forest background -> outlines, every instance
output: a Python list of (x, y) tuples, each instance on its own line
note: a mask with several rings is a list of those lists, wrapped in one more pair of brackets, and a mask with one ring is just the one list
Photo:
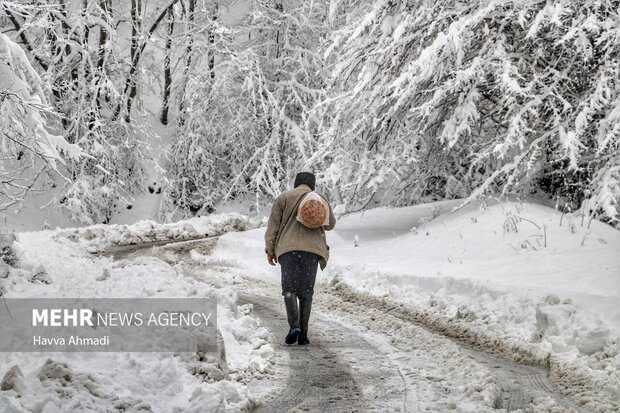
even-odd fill
[(134, 207), (141, 194), (157, 193), (157, 219), (169, 221), (215, 210), (227, 202), (245, 200), (260, 208), (289, 186), (297, 171), (312, 170), (340, 214), (381, 205), (401, 206), (457, 197), (468, 201), (488, 196), (537, 197), (564, 212), (582, 211), (584, 217), (599, 219), (618, 227), (620, 192), (620, 1), (550, 0), (385, 0), (379, 1), (345, 0), (1, 0), (0, 13), (0, 212), (16, 214), (35, 197), (44, 198), (46, 208), (58, 209), (74, 223), (108, 223), (122, 211)]

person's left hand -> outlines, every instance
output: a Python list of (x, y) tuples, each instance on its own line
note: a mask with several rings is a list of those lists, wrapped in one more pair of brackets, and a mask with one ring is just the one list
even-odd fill
[(273, 266), (275, 266), (277, 262), (277, 259), (276, 258), (272, 256), (268, 256), (267, 259), (268, 259), (268, 263)]

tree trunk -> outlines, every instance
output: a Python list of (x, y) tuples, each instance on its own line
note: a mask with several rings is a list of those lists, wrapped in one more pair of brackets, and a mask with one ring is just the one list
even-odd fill
[(162, 105), (162, 111), (160, 119), (162, 124), (167, 125), (168, 123), (168, 114), (170, 106), (170, 102), (172, 78), (170, 66), (172, 50), (172, 39), (174, 28), (174, 12), (171, 8), (168, 12), (168, 29), (166, 43), (166, 55), (164, 61), (164, 93)]
[(33, 55), (34, 59), (40, 64), (42, 68), (46, 71), (48, 70), (49, 66), (43, 59), (34, 52), (32, 45), (22, 28), (16, 16), (10, 11), (6, 5), (3, 5), (4, 12), (5, 12), (11, 21), (16, 31), (19, 32), (19, 36), (21, 41), (29, 52)]
[[(82, 18), (81, 35), (81, 52), (76, 87), (78, 88), (82, 85), (88, 85), (92, 80), (92, 74), (89, 59), (90, 29), (87, 20), (89, 4), (89, 0), (83, 0), (80, 12)], [(95, 126), (95, 117), (94, 108), (90, 107), (85, 107), (82, 112), (88, 130), (91, 131)], [(81, 100), (79, 107), (81, 107), (83, 102), (89, 102), (90, 94), (90, 90), (85, 94), (80, 94), (79, 100)], [(79, 122), (76, 127), (80, 127)]]
[[(132, 60), (129, 73), (126, 79), (123, 95), (126, 95), (132, 85), (134, 75), (138, 68), (139, 61), (148, 41), (168, 12), (180, 0), (171, 0), (167, 7), (163, 9), (163, 10), (151, 26), (149, 30), (145, 35), (143, 40), (140, 45)], [(131, 109), (133, 98), (130, 92), (127, 98), (126, 105), (126, 112), (125, 119), (128, 120), (130, 116)], [(121, 101), (116, 107), (113, 114), (113, 119), (117, 119), (121, 111), (123, 102)], [(135, 90), (134, 95), (135, 97)]]
[[(140, 35), (142, 31), (141, 23), (142, 24), (142, 0), (131, 0), (131, 20), (132, 28), (130, 53), (132, 64), (139, 59), (140, 49)], [(127, 98), (125, 118), (125, 122), (130, 122), (130, 110), (133, 100), (137, 93), (137, 83), (135, 77), (135, 70), (130, 76), (130, 81), (129, 94)]]
[(188, 0), (186, 36), (186, 63), (183, 70), (183, 84), (180, 96), (179, 111), (178, 117), (179, 121), (179, 125), (183, 125), (185, 121), (185, 115), (184, 111), (185, 101), (185, 95), (191, 61), (193, 45), (193, 36), (190, 34), (193, 28), (195, 7), (195, 0)]
[[(276, 1), (274, 6), (277, 16), (277, 26), (276, 30), (275, 49), (276, 47), (275, 54), (275, 58), (278, 59), (280, 58), (281, 50), (281, 44), (284, 43), (280, 38), (281, 37), (281, 33), (283, 18), (284, 9), (282, 0)], [(276, 78), (280, 77), (277, 74)]]
[[(106, 53), (106, 45), (108, 41), (109, 37), (107, 28), (102, 25), (100, 27), (99, 45), (98, 52), (97, 70), (102, 71), (105, 63)], [(111, 0), (100, 0), (100, 7), (103, 14), (103, 20), (108, 24), (112, 23), (111, 15), (112, 9)]]
[[(100, 28), (97, 65), (97, 81), (96, 104), (96, 110), (98, 115), (100, 113), (101, 105), (101, 87), (100, 89), (101, 82), (104, 76), (105, 68), (105, 63), (107, 55), (107, 44), (109, 37), (108, 29), (101, 24)], [(103, 14), (103, 20), (108, 24), (112, 24), (112, 7), (111, 0), (100, 0), (100, 7)]]
[[(63, 99), (76, 87), (77, 75), (77, 71), (74, 67), (70, 73), (70, 88), (65, 84), (65, 80), (66, 73), (60, 72), (58, 68), (62, 67), (65, 61), (65, 57), (71, 55), (71, 48), (69, 40), (69, 29), (66, 23), (67, 14), (66, 7), (66, 0), (59, 0), (58, 3), (60, 7), (56, 10), (51, 11), (48, 15), (48, 19), (50, 26), (48, 37), (50, 40), (50, 73), (52, 81), (52, 88), (54, 96), (59, 101)], [(63, 129), (67, 129), (71, 123), (67, 113), (63, 112), (61, 118)], [(70, 143), (75, 143), (72, 133), (66, 137)], [(64, 41), (57, 41), (60, 39)]]
[[(215, 78), (214, 66), (215, 64), (215, 54), (213, 48), (214, 47), (210, 47), (208, 54), (208, 68), (211, 79)], [(219, 6), (217, 1), (216, 3), (215, 1), (213, 9), (213, 15), (212, 19), (214, 22), (217, 21), (217, 15)], [(215, 42), (215, 37), (212, 31), (210, 31), (208, 39), (210, 45), (212, 46)]]
[(90, 29), (88, 24), (86, 21), (87, 17), (89, 14), (88, 9), (89, 5), (88, 4), (88, 0), (83, 0), (82, 4), (82, 8), (81, 12), (83, 23), (82, 29), (83, 33), (83, 38), (85, 42), (86, 47), (88, 46), (88, 42), (90, 35)]
[(130, 54), (132, 62), (136, 56), (139, 50), (140, 44), (141, 23), (142, 23), (141, 15), (142, 9), (142, 4), (141, 0), (131, 0), (131, 25), (132, 29), (131, 38)]

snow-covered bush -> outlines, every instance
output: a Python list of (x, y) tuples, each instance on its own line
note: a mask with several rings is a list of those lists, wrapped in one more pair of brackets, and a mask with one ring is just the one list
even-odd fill
[(89, 149), (92, 158), (71, 164), (73, 180), (67, 187), (64, 198), (59, 201), (74, 220), (90, 224), (97, 223), (108, 223), (114, 213), (132, 203), (132, 194), (137, 193), (144, 185), (144, 162), (147, 150), (142, 138), (136, 133), (134, 128), (122, 121), (108, 122), (97, 127), (96, 131), (85, 134), (83, 138), (78, 141), (83, 146)]
[(431, 197), (478, 196), (488, 192), (521, 193), (542, 189), (549, 195), (579, 205), (589, 196), (588, 209), (618, 222), (618, 178), (620, 122), (618, 1), (607, 0), (593, 1), (471, 1), (385, 0), (377, 2), (332, 2), (331, 20), (340, 27), (325, 55), (333, 66), (334, 90), (324, 107), (325, 118), (331, 118), (328, 141), (333, 148), (323, 153), (333, 187), (337, 187), (352, 206), (365, 204), (372, 197), (387, 191), (389, 201), (405, 205)]
[[(11, 234), (0, 234), (0, 265), (4, 264), (10, 267), (16, 267), (19, 261), (19, 259), (16, 254), (13, 248), (13, 243), (15, 240), (15, 236)], [(0, 278), (2, 275), (0, 273)]]

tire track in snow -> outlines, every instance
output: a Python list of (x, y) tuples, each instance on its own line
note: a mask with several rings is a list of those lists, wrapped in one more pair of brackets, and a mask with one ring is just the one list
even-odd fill
[[(275, 348), (279, 359), (277, 365), (286, 370), (280, 391), (255, 411), (260, 413), (310, 411), (333, 412), (402, 411), (406, 408), (403, 397), (406, 385), (386, 355), (361, 338), (356, 331), (345, 327), (316, 312), (312, 315), (310, 336), (312, 341), (311, 345), (301, 347), (295, 344), (290, 346), (283, 343), (283, 336), (289, 330), (285, 319), (284, 306), (281, 300), (260, 295), (243, 293), (240, 297), (240, 304), (252, 304), (253, 312), (272, 333), (272, 344)], [(359, 368), (348, 360), (365, 362), (368, 369), (360, 374)], [(370, 392), (369, 387), (380, 387)], [(370, 367), (368, 361), (374, 362)]]
[(487, 353), (474, 350), (463, 345), (463, 351), (480, 363), (492, 369), (495, 377), (502, 390), (501, 398), (497, 402), (497, 407), (510, 411), (527, 408), (531, 403), (535, 395), (548, 396), (555, 400), (557, 404), (563, 407), (566, 411), (577, 412), (586, 412), (586, 411), (564, 396), (553, 390), (553, 386), (547, 378), (547, 371), (539, 367), (523, 365), (502, 360)]
[[(331, 296), (330, 302), (337, 302), (339, 298), (344, 303), (354, 301), (362, 305), (360, 307), (376, 309), (399, 319), (404, 323), (417, 325), (427, 330), (443, 336), (451, 340), (460, 347), (463, 352), (479, 363), (489, 368), (501, 390), (501, 395), (496, 399), (495, 407), (509, 411), (527, 409), (536, 397), (550, 397), (558, 407), (567, 412), (588, 413), (589, 411), (555, 390), (548, 377), (548, 371), (538, 366), (522, 364), (507, 360), (467, 341), (462, 338), (452, 336), (444, 331), (439, 330), (435, 325), (425, 323), (424, 318), (402, 305), (387, 302), (383, 299), (354, 291), (345, 285), (339, 284), (329, 289), (328, 292)], [(503, 354), (500, 350), (499, 354)]]

